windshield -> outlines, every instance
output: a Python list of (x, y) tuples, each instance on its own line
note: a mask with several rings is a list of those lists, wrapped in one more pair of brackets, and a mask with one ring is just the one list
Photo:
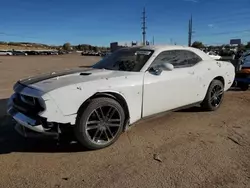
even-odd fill
[(143, 50), (139, 48), (124, 48), (119, 50), (106, 57), (94, 65), (93, 64), (93, 68), (100, 69), (116, 70), (120, 71), (124, 71), (139, 72), (151, 56), (153, 54), (153, 50)]

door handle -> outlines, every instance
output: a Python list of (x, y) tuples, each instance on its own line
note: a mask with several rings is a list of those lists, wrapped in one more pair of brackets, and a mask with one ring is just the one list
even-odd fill
[(194, 75), (194, 71), (189, 71), (189, 74)]

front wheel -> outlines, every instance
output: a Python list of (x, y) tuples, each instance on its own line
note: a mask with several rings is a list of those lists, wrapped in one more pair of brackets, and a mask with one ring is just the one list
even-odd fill
[(205, 98), (201, 105), (204, 109), (209, 111), (213, 111), (217, 110), (220, 106), (223, 100), (224, 94), (224, 87), (223, 83), (219, 80), (213, 80), (209, 87)]
[(119, 137), (123, 130), (125, 119), (125, 114), (123, 109), (121, 105), (115, 100), (111, 98), (104, 98), (100, 98), (92, 99), (87, 107), (79, 112), (77, 119), (77, 122), (75, 128), (75, 134), (77, 139), (82, 145), (88, 149), (94, 149), (92, 150), (104, 148), (114, 143)]

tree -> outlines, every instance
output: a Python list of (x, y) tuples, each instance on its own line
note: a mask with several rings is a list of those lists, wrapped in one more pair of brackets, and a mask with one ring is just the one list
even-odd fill
[(66, 43), (63, 45), (63, 49), (67, 51), (71, 50), (71, 44), (70, 43)]
[(230, 49), (230, 44), (229, 46), (228, 44), (224, 46), (226, 50), (227, 49)]
[(82, 44), (81, 46), (80, 44), (76, 46), (75, 49), (81, 51), (82, 49)]
[(241, 45), (238, 45), (238, 50), (245, 50), (245, 46), (243, 44), (239, 44)]
[(245, 48), (250, 49), (250, 42), (248, 42), (246, 46), (245, 47)]
[(87, 50), (91, 51), (92, 50), (92, 46), (90, 45), (89, 44)]
[(192, 47), (197, 48), (203, 48), (204, 46), (202, 42), (196, 41), (192, 44)]
[(92, 50), (95, 52), (99, 51), (99, 48), (97, 46), (93, 46)]
[(4, 44), (5, 45), (9, 43), (2, 41), (1, 41), (0, 40), (0, 44)]
[(83, 51), (87, 51), (88, 50), (88, 46), (86, 45), (82, 45), (82, 49)]

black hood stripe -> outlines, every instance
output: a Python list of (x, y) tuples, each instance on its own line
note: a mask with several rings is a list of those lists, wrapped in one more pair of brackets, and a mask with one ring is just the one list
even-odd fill
[(59, 76), (63, 76), (76, 73), (82, 73), (80, 72), (88, 70), (90, 69), (82, 68), (78, 68), (80, 69), (68, 70), (64, 71), (55, 73), (53, 73), (42, 75), (37, 76), (25, 79), (19, 81), (20, 84), (28, 86), (29, 85), (31, 85), (48, 79), (55, 78)]

